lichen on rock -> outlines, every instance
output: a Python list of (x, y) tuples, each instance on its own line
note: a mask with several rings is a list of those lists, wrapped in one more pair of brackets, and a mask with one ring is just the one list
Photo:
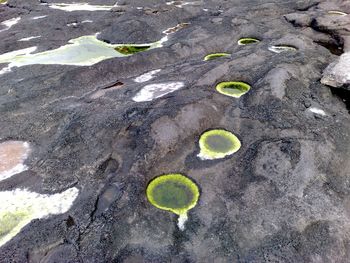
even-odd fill
[(242, 82), (235, 81), (232, 81), (228, 82), (222, 82), (217, 85), (216, 88), (217, 91), (222, 94), (233, 97), (238, 98), (247, 93), (250, 89), (251, 88), (249, 84)]
[(231, 155), (239, 150), (241, 146), (240, 140), (232, 133), (228, 131), (221, 129), (215, 129), (204, 132), (200, 137), (199, 142), (200, 151), (198, 155), (197, 155), (200, 159), (205, 160), (209, 160), (225, 158), (226, 156)]
[(191, 180), (185, 176), (180, 174), (167, 174), (156, 177), (152, 180), (147, 187), (146, 193), (148, 199), (151, 204), (160, 209), (173, 212), (179, 216), (178, 226), (182, 231), (184, 228), (184, 224), (187, 219), (187, 212), (191, 209), (196, 206), (199, 196), (199, 190), (196, 184)]

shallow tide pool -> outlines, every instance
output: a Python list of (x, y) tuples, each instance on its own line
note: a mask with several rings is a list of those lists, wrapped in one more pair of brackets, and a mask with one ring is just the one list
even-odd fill
[(95, 35), (88, 36), (83, 36), (69, 41), (67, 45), (62, 46), (56, 49), (33, 54), (37, 47), (33, 47), (21, 50), (10, 52), (0, 55), (0, 63), (9, 63), (8, 68), (26, 66), (24, 65), (43, 64), (54, 64), (65, 65), (86, 66), (90, 66), (99, 62), (111, 58), (129, 56), (137, 52), (135, 52), (128, 54), (119, 52), (117, 51), (125, 47), (132, 47), (136, 49), (139, 47), (140, 51), (146, 51), (141, 47), (148, 46), (147, 50), (162, 47), (162, 43), (166, 41), (166, 36), (159, 41), (147, 44), (109, 44), (97, 39)]
[(6, 191), (0, 192), (0, 198), (1, 202), (0, 211), (0, 247), (6, 243), (19, 233), (23, 227), (30, 223), (33, 220), (47, 217), (50, 215), (66, 213), (70, 208), (78, 195), (79, 191), (77, 188), (73, 187), (64, 191), (65, 192), (50, 195), (40, 194), (23, 189), (18, 189), (11, 191)]

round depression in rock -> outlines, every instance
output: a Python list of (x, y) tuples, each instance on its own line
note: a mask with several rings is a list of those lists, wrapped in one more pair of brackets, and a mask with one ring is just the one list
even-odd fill
[(238, 98), (240, 97), (249, 91), (251, 87), (249, 84), (242, 82), (232, 81), (230, 82), (222, 82), (217, 85), (216, 88), (217, 91), (222, 94), (233, 97)]
[(212, 53), (214, 54), (209, 54), (204, 57), (204, 61), (208, 61), (213, 60), (219, 58), (226, 57), (230, 57), (230, 54), (228, 53)]
[(327, 12), (329, 13), (327, 14), (334, 15), (345, 16), (349, 14), (346, 13), (341, 11), (335, 10), (331, 10)]
[(246, 45), (258, 43), (261, 41), (255, 38), (251, 38), (249, 37), (247, 38), (243, 38), (239, 39), (237, 43), (239, 44), (237, 45)]
[(290, 52), (297, 51), (297, 48), (293, 46), (289, 45), (272, 45), (274, 46), (270, 46), (269, 45), (268, 50), (273, 52), (275, 53)]
[(188, 210), (189, 210), (195, 206), (198, 200), (199, 196), (199, 190), (196, 184), (191, 180), (185, 176), (180, 174), (165, 174), (157, 177), (150, 182), (148, 186), (146, 191), (147, 197), (150, 203), (156, 207), (160, 209), (170, 211), (178, 215), (186, 214)]
[(223, 158), (236, 152), (240, 149), (241, 143), (237, 137), (232, 133), (228, 131), (220, 129), (211, 130), (206, 132), (201, 135), (199, 142), (200, 152), (197, 156), (203, 160), (210, 160)]

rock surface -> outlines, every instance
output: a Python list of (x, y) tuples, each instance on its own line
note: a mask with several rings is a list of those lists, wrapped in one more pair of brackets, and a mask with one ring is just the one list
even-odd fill
[[(0, 142), (18, 140), (31, 143), (31, 150), (25, 164), (28, 169), (0, 182), (0, 192), (20, 189), (50, 195), (75, 187), (79, 189), (79, 194), (71, 208), (64, 213), (31, 221), (13, 238), (0, 248), (0, 262), (281, 262), (348, 263), (350, 255), (350, 116), (343, 99), (320, 81), (323, 71), (349, 48), (349, 15), (339, 16), (327, 12), (333, 10), (350, 13), (349, 0), (328, 1), (238, 0), (167, 1), (141, 0), (119, 1), (117, 6), (105, 11), (62, 11), (33, 0), (9, 0), (6, 5), (0, 3), (0, 23), (20, 17), (10, 28), (6, 23), (0, 25), (0, 54), (37, 46), (36, 52), (42, 52), (66, 45), (70, 39), (98, 33), (97, 38), (111, 44), (150, 43), (168, 36), (162, 47), (138, 53), (131, 56), (107, 59), (90, 66), (46, 65), (30, 65), (1, 71), (7, 64), (0, 64)], [(186, 175), (200, 186), (201, 194), (198, 203), (189, 213), (184, 232), (178, 228), (176, 215), (156, 208), (148, 202), (145, 192), (148, 182), (157, 175), (177, 172)], [(205, 160), (198, 159), (200, 135), (210, 129), (225, 129), (236, 134), (242, 144), (239, 151), (223, 159)], [(147, 85), (183, 82), (183, 87), (149, 101), (133, 101), (134, 97)], [(215, 89), (216, 84), (225, 81), (242, 81), (252, 85), (250, 91), (238, 99), (219, 94)], [(274, 53), (267, 48), (273, 45), (291, 45), (297, 51)], [(245, 36), (260, 39), (258, 44), (239, 46), (237, 41)], [(232, 56), (203, 62), (207, 54), (226, 52)], [(161, 68), (144, 82), (134, 82), (136, 77)], [(94, 0), (89, 4), (113, 6), (113, 1)]]

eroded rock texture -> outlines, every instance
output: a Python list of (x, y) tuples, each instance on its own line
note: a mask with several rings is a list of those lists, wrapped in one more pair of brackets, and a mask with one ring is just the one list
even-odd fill
[[(79, 188), (79, 195), (68, 212), (32, 221), (0, 249), (0, 262), (299, 262), (346, 263), (350, 258), (350, 118), (344, 102), (350, 95), (345, 91), (332, 91), (323, 73), (329, 64), (334, 63), (343, 52), (349, 52), (349, 15), (338, 15), (328, 11), (350, 12), (349, 1), (218, 0), (186, 1), (144, 0), (118, 1), (118, 5), (103, 11), (66, 11), (49, 8), (53, 1), (11, 0), (0, 6), (0, 38), (0, 54), (37, 46), (36, 53), (65, 46), (71, 39), (98, 33), (97, 38), (110, 44), (140, 44), (157, 42), (167, 36), (161, 47), (137, 53), (131, 56), (108, 59), (90, 66), (40, 65), (7, 68), (6, 63), (0, 65), (0, 140), (17, 140), (29, 142), (32, 150), (25, 163), (27, 170), (0, 182), (0, 192), (23, 188), (42, 194), (60, 193), (72, 187)], [(152, 207), (146, 198), (145, 190), (149, 181), (156, 175), (181, 172), (194, 180), (202, 190), (197, 206), (191, 210), (183, 232), (176, 226), (177, 215)], [(201, 134), (210, 129), (224, 129), (235, 133), (243, 145), (239, 151), (223, 159), (202, 160), (197, 157), (199, 152), (198, 141)], [(219, 94), (215, 89), (216, 84), (224, 81), (242, 81), (252, 85), (250, 91), (238, 99)], [(154, 100), (132, 100), (146, 85), (183, 82), (180, 88), (165, 94), (154, 91)], [(288, 52), (275, 53), (268, 50), (272, 45), (288, 45), (298, 49)], [(261, 42), (240, 47), (236, 41), (246, 37), (258, 38)], [(207, 54), (229, 52), (231, 56), (203, 62)], [(145, 82), (133, 80), (141, 75), (155, 70)], [(115, 2), (95, 0), (89, 4), (113, 6)], [(346, 88), (347, 82), (334, 85)]]

